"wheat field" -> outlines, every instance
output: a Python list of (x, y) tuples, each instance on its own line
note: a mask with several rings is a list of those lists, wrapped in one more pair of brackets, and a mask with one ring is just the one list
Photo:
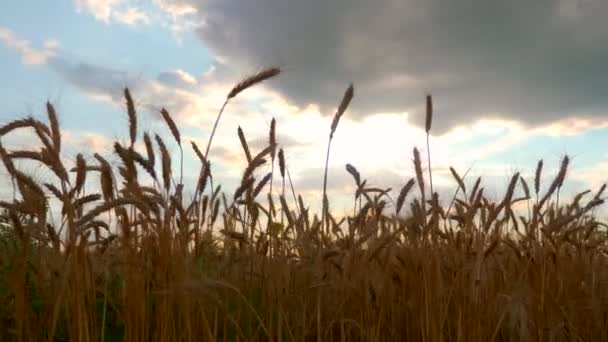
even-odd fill
[[(241, 128), (237, 132), (247, 164), (236, 192), (227, 194), (214, 182), (213, 156), (209, 154), (216, 128), (229, 103), (242, 92), (281, 73), (279, 68), (269, 68), (238, 83), (227, 95), (204, 151), (193, 142), (182, 141), (179, 128), (166, 109), (160, 112), (180, 152), (178, 165), (159, 134), (138, 131), (138, 115), (130, 90), (124, 90), (129, 129), (128, 143), (115, 141), (112, 156), (79, 154), (69, 165), (62, 156), (62, 133), (53, 104), (47, 103), (48, 123), (28, 117), (1, 124), (0, 139), (26, 129), (38, 139), (36, 149), (10, 150), (0, 142), (0, 157), (12, 184), (13, 197), (0, 199), (0, 341), (595, 341), (608, 340), (608, 267), (606, 225), (594, 215), (594, 209), (603, 204), (605, 187), (579, 193), (568, 202), (558, 199), (570, 161), (564, 157), (557, 175), (543, 175), (543, 160), (538, 162), (534, 179), (513, 175), (501, 200), (486, 198), (481, 179), (469, 180), (450, 167), (454, 182), (454, 196), (434, 192), (428, 137), (432, 128), (433, 98), (426, 97), (426, 156), (413, 149), (413, 176), (396, 192), (370, 185), (353, 165), (344, 166), (356, 185), (353, 214), (336, 218), (326, 191), (331, 142), (354, 94), (354, 86), (348, 85), (329, 129), (321, 211), (314, 214), (291, 184), (285, 153), (276, 137), (276, 121), (270, 123), (267, 148), (253, 152)], [(183, 182), (183, 151), (192, 147), (201, 164), (197, 183), (187, 190)], [(54, 176), (42, 183), (18, 167), (18, 160), (40, 164)], [(61, 217), (50, 218), (51, 201), (58, 204)], [(258, 172), (263, 165), (272, 167), (268, 174)], [(543, 178), (551, 179), (548, 186), (540, 187)], [(119, 159), (118, 166), (109, 161), (111, 156)]]

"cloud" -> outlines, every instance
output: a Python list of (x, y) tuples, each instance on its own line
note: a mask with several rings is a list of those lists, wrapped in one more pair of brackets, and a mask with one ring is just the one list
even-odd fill
[(131, 26), (136, 26), (142, 24), (148, 24), (159, 25), (170, 30), (175, 34), (175, 38), (181, 41), (181, 33), (194, 29), (198, 25), (197, 21), (192, 20), (199, 10), (187, 0), (151, 0), (146, 1), (134, 0), (73, 0), (77, 11), (89, 13), (97, 20), (107, 24), (114, 22), (125, 24)]
[[(207, 138), (221, 104), (232, 85), (215, 80), (213, 73), (204, 75), (198, 78), (181, 71), (168, 71), (154, 78), (137, 77), (129, 72), (82, 63), (70, 63), (57, 58), (53, 65), (58, 72), (69, 81), (94, 96), (123, 106), (122, 87), (129, 86), (139, 108), (147, 109), (142, 115), (152, 114), (152, 118), (161, 121), (158, 111), (161, 106), (167, 108), (181, 128), (195, 129)], [(213, 151), (219, 155), (226, 155), (225, 162), (235, 162), (234, 155), (241, 156), (241, 148), (236, 135), (237, 126), (242, 126), (251, 148), (259, 152), (266, 145), (270, 119), (276, 116), (278, 141), (286, 150), (287, 155), (295, 158), (299, 168), (308, 165), (322, 165), (331, 118), (322, 115), (318, 107), (312, 106), (301, 108), (292, 105), (278, 94), (264, 87), (250, 88), (228, 108), (215, 138), (215, 147), (222, 146), (233, 152), (230, 156), (224, 151)], [(445, 134), (431, 138), (431, 149), (437, 167), (457, 166), (468, 167), (472, 161), (479, 161), (503, 152), (536, 136), (574, 136), (599, 127), (606, 127), (606, 123), (598, 119), (569, 118), (534, 127), (528, 127), (514, 120), (488, 119), (477, 120), (469, 124), (457, 126)], [(332, 148), (332, 163), (341, 164), (350, 163), (399, 168), (410, 167), (412, 147), (419, 146), (424, 154), (425, 131), (408, 124), (408, 113), (380, 113), (360, 120), (354, 119), (347, 113), (340, 122)]]
[(188, 0), (154, 0), (155, 5), (161, 10), (175, 18), (190, 15), (198, 12), (196, 7), (190, 4)]
[(447, 3), (439, 0), (383, 0), (372, 2), (364, 0), (312, 1), (256, 0), (246, 2), (234, 0), (191, 0), (190, 4), (198, 9), (199, 36), (215, 55), (234, 69), (245, 69), (274, 64), (284, 65), (288, 73), (270, 84), (297, 106), (319, 103), (324, 114), (331, 114), (347, 84), (353, 80), (357, 89), (350, 114), (361, 117), (380, 112), (411, 112), (411, 122), (422, 124), (424, 94), (430, 90), (435, 96), (436, 117), (433, 130), (440, 133), (458, 124), (468, 123), (489, 115), (536, 125), (567, 117), (573, 112), (583, 112), (588, 118), (603, 115), (608, 104), (608, 69), (604, 66), (608, 55), (608, 47), (596, 42), (608, 40), (608, 27), (604, 23), (608, 2), (571, 0), (509, 1), (497, 5), (483, 0), (466, 0)]
[[(156, 113), (155, 117), (160, 119), (158, 112), (162, 105), (181, 123), (196, 128), (207, 128), (213, 123), (220, 108), (230, 90), (238, 81), (237, 79), (228, 80), (213, 67), (199, 76), (194, 76), (180, 69), (163, 72), (154, 77), (138, 74), (122, 69), (113, 68), (58, 56), (48, 65), (67, 81), (96, 98), (118, 104), (123, 102), (123, 88), (128, 86), (136, 101), (136, 105)], [(264, 122), (259, 121), (259, 112), (283, 116), (292, 114), (297, 109), (290, 105), (277, 93), (269, 90), (263, 85), (259, 85), (242, 93), (232, 101), (229, 111), (231, 117), (255, 117), (256, 121), (249, 126), (256, 131), (265, 126)]]
[[(211, 112), (209, 103), (221, 103), (220, 99), (213, 101), (206, 101), (218, 95), (214, 92), (210, 92), (202, 96), (196, 93), (194, 89), (185, 87), (189, 84), (194, 85), (198, 81), (190, 75), (182, 71), (161, 73), (156, 79), (147, 77), (127, 71), (78, 61), (72, 61), (62, 57), (57, 57), (50, 63), (50, 67), (68, 82), (76, 86), (95, 98), (123, 106), (124, 100), (123, 89), (128, 86), (136, 102), (137, 107), (153, 113), (153, 118), (160, 120), (159, 112), (161, 107), (165, 108), (177, 119), (183, 120), (191, 124), (201, 119), (208, 119), (208, 117), (201, 118), (201, 113)], [(214, 105), (210, 107), (217, 113)]]
[[(228, 106), (216, 133), (210, 155), (218, 183), (237, 185), (246, 162), (235, 130), (240, 125), (244, 129), (252, 154), (256, 154), (266, 145), (270, 119), (276, 117), (278, 140), (285, 148), (287, 163), (297, 190), (310, 198), (317, 198), (322, 184), (322, 173), (331, 117), (323, 115), (318, 105), (298, 106), (264, 82), (242, 93)], [(61, 56), (53, 59), (49, 66), (71, 83), (93, 96), (111, 102), (124, 111), (123, 86), (130, 87), (144, 125), (159, 124), (153, 131), (169, 134), (158, 113), (160, 106), (167, 108), (180, 128), (187, 160), (185, 167), (196, 174), (200, 164), (188, 145), (191, 140), (196, 142), (201, 150), (205, 148), (218, 111), (232, 85), (239, 80), (225, 73), (225, 69), (212, 69), (196, 76), (177, 69), (150, 76), (135, 75), (128, 71), (75, 61), (68, 61)], [(532, 126), (514, 119), (487, 118), (457, 125), (444, 134), (432, 136), (430, 141), (433, 161), (434, 183), (436, 189), (446, 189), (447, 193), (453, 193), (454, 183), (448, 170), (453, 165), (462, 175), (469, 167), (474, 166), (473, 174), (480, 171), (488, 183), (488, 190), (501, 197), (512, 171), (512, 151), (534, 138), (580, 135), (594, 129), (608, 126), (602, 119), (577, 114), (572, 117), (557, 120), (547, 119), (547, 123)], [(397, 189), (412, 175), (412, 149), (417, 145), (423, 156), (423, 168), (427, 167), (424, 129), (409, 124), (411, 115), (407, 113), (382, 113), (356, 118), (349, 112), (342, 117), (332, 145), (330, 164), (330, 193), (341, 203), (347, 203), (352, 194), (352, 179), (344, 169), (346, 162), (355, 165), (372, 184)], [(498, 158), (497, 161), (486, 162), (487, 158)], [(268, 164), (259, 172), (267, 171)]]
[(578, 191), (584, 190), (586, 188), (592, 189), (593, 191), (597, 191), (603, 184), (608, 183), (608, 180), (606, 176), (608, 169), (608, 161), (600, 161), (593, 165), (586, 167), (577, 169), (575, 172), (570, 172), (566, 182), (572, 181), (585, 185), (582, 187), (580, 186), (575, 189)]
[(82, 62), (72, 62), (64, 58), (58, 58), (49, 66), (69, 82), (97, 96), (107, 96), (112, 97), (117, 96), (125, 85), (133, 84), (137, 83), (135, 77), (126, 71), (104, 67)]
[(85, 11), (91, 14), (98, 20), (107, 24), (114, 21), (130, 25), (135, 25), (141, 23), (148, 23), (150, 20), (149, 15), (141, 9), (132, 5), (130, 0), (74, 0), (78, 11)]
[(83, 132), (65, 131), (64, 129), (63, 135), (64, 145), (71, 146), (77, 146), (78, 149), (100, 153), (110, 151), (113, 149), (113, 141), (108, 137), (102, 134), (95, 132)]
[[(288, 148), (297, 147), (302, 145), (302, 143), (286, 134), (277, 134), (276, 138), (279, 148)], [(268, 134), (266, 135), (255, 138), (248, 142), (249, 146), (257, 150), (261, 150), (269, 146), (269, 138)]]
[(198, 83), (198, 81), (195, 77), (184, 71), (180, 69), (169, 71), (161, 73), (157, 78), (157, 80), (169, 86), (183, 88), (189, 88)]
[(23, 63), (27, 65), (36, 65), (45, 64), (56, 55), (56, 51), (60, 45), (58, 41), (54, 40), (49, 40), (45, 42), (42, 49), (33, 48), (31, 42), (28, 40), (23, 39), (17, 36), (15, 32), (8, 28), (0, 26), (0, 41), (8, 48), (16, 51), (21, 54)]
[(608, 127), (608, 122), (605, 121), (599, 118), (586, 119), (577, 117), (572, 117), (553, 122), (543, 127), (539, 127), (533, 130), (535, 133), (553, 137), (560, 137), (575, 136), (589, 130), (593, 130), (602, 129)]
[(116, 21), (124, 23), (130, 25), (135, 25), (139, 23), (148, 23), (149, 19), (148, 15), (142, 10), (136, 8), (130, 7), (123, 11), (118, 11), (113, 13), (113, 17)]

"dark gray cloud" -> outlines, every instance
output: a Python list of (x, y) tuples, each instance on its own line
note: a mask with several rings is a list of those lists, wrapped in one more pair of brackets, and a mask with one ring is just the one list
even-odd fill
[(539, 124), (574, 114), (593, 115), (605, 114), (608, 103), (608, 45), (600, 43), (608, 40), (608, 25), (603, 24), (608, 11), (608, 2), (601, 0), (514, 0), (501, 2), (478, 0), (445, 1), (435, 0), (318, 0), (296, 1), (274, 0), (189, 0), (198, 8), (201, 22), (197, 32), (205, 44), (233, 70), (247, 70), (271, 64), (283, 65), (288, 73), (269, 83), (296, 104), (320, 103), (325, 111), (336, 106), (347, 84), (352, 81), (357, 89), (350, 115), (362, 116), (385, 111), (412, 111), (415, 115), (414, 121), (420, 124), (424, 94), (429, 90), (434, 94), (437, 114), (433, 127), (440, 131), (459, 123), (466, 123), (490, 112), (532, 124)]
[(82, 62), (73, 62), (61, 57), (56, 57), (49, 61), (50, 67), (68, 81), (79, 88), (95, 94), (109, 96), (115, 99), (122, 97), (122, 91), (125, 86), (130, 86), (132, 92), (137, 86), (136, 79), (126, 71), (109, 68)]

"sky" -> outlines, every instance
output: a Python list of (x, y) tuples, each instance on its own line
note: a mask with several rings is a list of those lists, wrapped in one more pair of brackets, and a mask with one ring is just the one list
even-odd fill
[[(114, 140), (128, 140), (127, 120), (122, 90), (129, 86), (137, 105), (140, 135), (145, 131), (162, 135), (169, 143), (175, 166), (179, 161), (179, 151), (159, 113), (162, 107), (170, 111), (185, 141), (184, 181), (193, 183), (201, 166), (188, 144), (189, 140), (205, 147), (214, 121), (228, 91), (240, 80), (267, 67), (278, 66), (284, 71), (275, 79), (245, 91), (230, 103), (221, 121), (210, 153), (215, 179), (231, 192), (239, 181), (246, 162), (236, 132), (240, 125), (255, 153), (265, 147), (272, 118), (276, 119), (279, 144), (283, 147), (296, 192), (302, 193), (314, 209), (320, 204), (326, 146), (333, 115), (347, 86), (353, 82), (356, 95), (340, 122), (331, 150), (328, 192), (336, 210), (351, 209), (354, 183), (344, 166), (350, 162), (371, 185), (398, 190), (412, 175), (412, 149), (417, 146), (426, 157), (424, 122), (425, 95), (433, 94), (434, 112), (430, 141), (434, 185), (441, 191), (452, 192), (457, 187), (448, 170), (451, 165), (471, 184), (481, 175), (488, 195), (500, 198), (513, 172), (520, 172), (531, 181), (538, 159), (545, 159), (545, 184), (551, 181), (564, 154), (571, 156), (571, 166), (564, 192), (571, 193), (597, 188), (606, 181), (608, 133), (608, 25), (603, 24), (608, 8), (607, 0), (516, 0), (497, 2), (478, 0), (443, 1), (437, 0), (293, 0), (43, 0), (3, 1), (0, 8), (0, 125), (27, 115), (45, 119), (45, 101), (51, 101), (58, 110), (65, 141), (64, 159), (72, 164), (78, 152), (91, 161), (94, 152), (110, 156)], [(2, 138), (9, 149), (36, 143), (26, 131)], [(44, 178), (44, 171), (27, 165), (30, 172)], [(8, 194), (6, 178), (0, 194)]]

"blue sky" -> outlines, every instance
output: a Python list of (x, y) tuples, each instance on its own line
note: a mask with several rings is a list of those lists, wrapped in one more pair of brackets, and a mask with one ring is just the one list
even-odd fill
[[(0, 5), (0, 125), (28, 114), (44, 118), (44, 104), (48, 99), (57, 106), (68, 143), (64, 158), (73, 159), (76, 153), (111, 152), (113, 139), (126, 139), (128, 134), (121, 91), (127, 85), (137, 101), (140, 118), (140, 131), (156, 132), (171, 139), (157, 112), (163, 106), (171, 112), (186, 139), (205, 145), (215, 116), (231, 86), (244, 77), (270, 65), (279, 65), (285, 72), (274, 80), (244, 93), (226, 111), (211, 153), (217, 178), (230, 190), (237, 184), (244, 162), (235, 129), (241, 125), (252, 145), (261, 150), (271, 118), (276, 117), (280, 144), (284, 145), (296, 189), (315, 202), (319, 198), (326, 140), (335, 107), (349, 82), (355, 84), (355, 99), (340, 124), (332, 150), (330, 170), (330, 195), (347, 208), (353, 182), (343, 168), (346, 162), (354, 165), (375, 184), (397, 188), (411, 176), (411, 151), (414, 146), (426, 150), (422, 111), (425, 93), (432, 92), (436, 108), (430, 145), (437, 188), (455, 188), (447, 167), (453, 166), (462, 173), (472, 166), (471, 175), (482, 175), (497, 196), (515, 170), (531, 177), (538, 159), (545, 159), (547, 176), (554, 174), (564, 153), (572, 157), (569, 192), (599, 187), (605, 180), (608, 136), (608, 69), (605, 65), (608, 49), (600, 44), (608, 37), (608, 27), (602, 23), (608, 8), (607, 2), (587, 0), (543, 0), (532, 6), (521, 0), (493, 7), (480, 0), (466, 0), (445, 6), (438, 0), (382, 0), (373, 6), (368, 1), (309, 1), (253, 0), (71, 0), (39, 1), (27, 0)], [(190, 149), (186, 149), (186, 180), (195, 178), (199, 164)], [(2, 138), (15, 147), (33, 143), (24, 135)]]

